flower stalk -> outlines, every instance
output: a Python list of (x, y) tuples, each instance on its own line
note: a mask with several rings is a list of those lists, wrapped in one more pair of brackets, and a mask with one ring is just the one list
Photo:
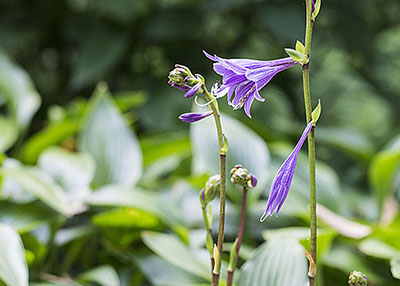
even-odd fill
[[(315, 166), (315, 141), (314, 126), (308, 136), (309, 171), (310, 193), (310, 248), (311, 256), (316, 266), (317, 240), (317, 232), (316, 201), (316, 189)], [(306, 118), (306, 122), (308, 123), (312, 121), (312, 113), (310, 89), (309, 70), (309, 63), (303, 65), (303, 87)], [(313, 6), (312, 0), (306, 0), (306, 21), (305, 44), (305, 53), (308, 58), (310, 58), (311, 42), (312, 38), (313, 20), (312, 18)], [(309, 286), (315, 286), (315, 277), (309, 277)]]
[[(209, 106), (213, 114), (214, 119), (216, 126), (218, 141), (219, 152), (220, 160), (220, 199), (219, 222), (218, 232), (217, 249), (220, 257), (222, 256), (224, 233), (225, 219), (226, 189), (226, 154), (227, 144), (225, 136), (223, 134), (220, 116), (219, 110), (218, 103), (208, 91), (205, 86), (203, 80), (202, 90), (205, 97), (208, 102), (211, 102)], [(221, 265), (221, 258), (215, 261), (216, 264), (214, 268), (212, 280), (213, 286), (217, 286), (219, 282), (219, 272)]]

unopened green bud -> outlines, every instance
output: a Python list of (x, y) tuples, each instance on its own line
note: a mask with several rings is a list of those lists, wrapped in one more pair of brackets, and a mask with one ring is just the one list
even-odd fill
[(236, 237), (235, 241), (232, 246), (230, 253), (228, 269), (228, 271), (233, 272), (235, 270), (238, 258), (237, 251), (237, 245), (238, 241)]
[(217, 275), (221, 274), (220, 273), (221, 263), (221, 256), (219, 251), (216, 245), (214, 243), (213, 255), (215, 264), (214, 265), (213, 273)]
[(351, 286), (367, 286), (367, 276), (364, 274), (358, 271), (354, 271), (352, 272), (351, 272), (349, 277), (348, 284)]
[(211, 177), (207, 180), (205, 187), (201, 190), (200, 195), (200, 199), (202, 206), (202, 207), (206, 207), (206, 205), (212, 201), (217, 195), (219, 191), (220, 185), (220, 176), (219, 174)]
[(199, 77), (194, 76), (188, 67), (182, 65), (176, 64), (174, 69), (170, 72), (169, 73), (168, 80), (169, 78), (169, 83), (174, 86), (191, 86), (195, 84), (199, 83), (200, 79)]
[(253, 174), (249, 174), (247, 169), (246, 169), (241, 165), (238, 164), (233, 167), (230, 172), (231, 177), (231, 181), (233, 184), (237, 184), (241, 186), (249, 188), (253, 188), (255, 187), (257, 183), (257, 179), (256, 178)]

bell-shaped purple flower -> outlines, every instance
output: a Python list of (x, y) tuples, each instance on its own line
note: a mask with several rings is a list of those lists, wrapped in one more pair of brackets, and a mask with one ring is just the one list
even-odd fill
[(299, 141), (292, 152), (281, 166), (276, 175), (271, 186), (269, 197), (267, 204), (266, 209), (260, 220), (262, 222), (276, 210), (276, 215), (277, 215), (283, 204), (288, 194), (292, 181), (299, 152), (313, 125), (313, 121), (311, 121), (306, 127)]
[[(223, 77), (221, 89), (227, 89), (228, 97), (228, 102), (235, 110), (243, 107), (247, 116), (251, 118), (250, 108), (254, 100), (255, 99), (262, 102), (265, 100), (260, 96), (259, 92), (276, 74), (297, 64), (291, 57), (275, 60), (265, 61), (246, 59), (227, 59), (221, 58), (216, 55), (212, 56), (203, 50), (206, 57), (214, 61), (214, 71)], [(233, 100), (231, 100), (234, 93), (235, 93)]]
[(211, 115), (212, 115), (212, 111), (206, 111), (208, 112), (200, 113), (186, 113), (182, 114), (178, 117), (181, 121), (190, 123), (195, 122), (196, 122), (205, 118)]

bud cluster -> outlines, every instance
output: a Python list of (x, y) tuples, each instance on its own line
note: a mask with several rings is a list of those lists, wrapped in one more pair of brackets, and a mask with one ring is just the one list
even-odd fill
[(230, 173), (231, 177), (231, 181), (233, 184), (237, 184), (244, 187), (250, 188), (254, 188), (257, 184), (257, 179), (253, 174), (249, 174), (247, 169), (246, 169), (241, 165), (240, 164), (233, 166), (235, 167), (231, 169)]
[(354, 271), (352, 272), (351, 272), (349, 277), (348, 284), (351, 286), (367, 286), (367, 276), (364, 274), (358, 271)]
[(201, 87), (204, 81), (200, 75), (193, 75), (188, 67), (182, 65), (176, 64), (174, 69), (169, 73), (168, 79), (169, 79), (168, 83), (173, 87), (175, 87), (181, 90), (186, 91), (185, 97), (191, 97), (197, 93)]

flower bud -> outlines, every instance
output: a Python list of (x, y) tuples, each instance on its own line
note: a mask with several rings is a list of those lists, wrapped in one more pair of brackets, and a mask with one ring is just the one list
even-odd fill
[(249, 174), (247, 169), (246, 169), (241, 165), (239, 164), (234, 166), (235, 167), (231, 169), (230, 173), (231, 177), (231, 181), (233, 184), (237, 184), (241, 186), (249, 188), (253, 188), (255, 187), (257, 183), (257, 179), (253, 174)]
[(200, 195), (200, 199), (202, 206), (202, 207), (206, 207), (206, 205), (212, 201), (217, 195), (219, 191), (220, 185), (220, 175), (218, 174), (209, 178), (206, 183), (205, 187), (201, 190)]
[(201, 120), (211, 115), (212, 115), (212, 111), (206, 111), (208, 112), (200, 113), (186, 113), (182, 114), (178, 117), (181, 121), (189, 123), (196, 122)]
[(221, 255), (216, 245), (214, 243), (213, 257), (215, 262), (213, 272), (214, 274), (218, 275), (220, 274), (221, 262)]
[(229, 262), (228, 267), (228, 271), (233, 272), (235, 270), (238, 258), (237, 249), (237, 247), (238, 239), (236, 238), (234, 243), (233, 243), (232, 247), (230, 251)]
[(357, 271), (352, 271), (354, 272), (351, 272), (349, 277), (348, 284), (351, 286), (367, 286), (367, 277), (366, 275), (362, 273)]
[(189, 68), (185, 66), (176, 64), (175, 69), (169, 72), (168, 80), (169, 79), (168, 83), (173, 87), (175, 87), (181, 90), (186, 91), (185, 97), (191, 97), (195, 95), (200, 89), (204, 81), (200, 75), (193, 75)]

